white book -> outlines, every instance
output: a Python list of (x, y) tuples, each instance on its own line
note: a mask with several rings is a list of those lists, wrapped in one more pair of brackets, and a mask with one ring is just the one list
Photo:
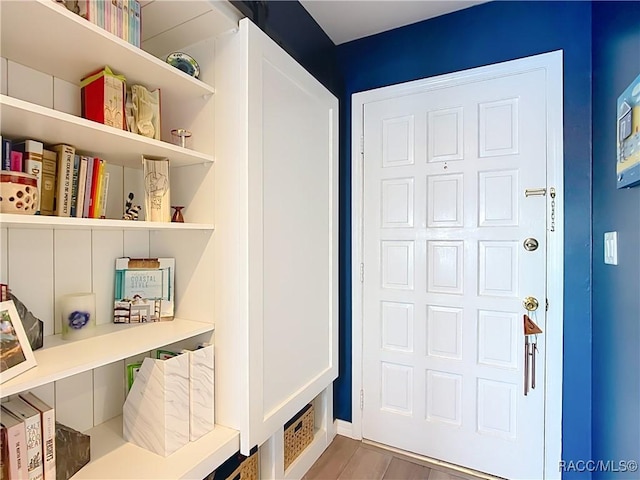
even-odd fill
[(44, 480), (56, 480), (55, 443), (55, 412), (54, 408), (50, 406), (32, 393), (22, 393), (18, 396), (34, 408), (40, 412), (42, 443), (42, 452), (44, 475)]
[(107, 201), (109, 181), (109, 172), (105, 172), (102, 179), (101, 186), (100, 201), (98, 218), (106, 218), (107, 205)]
[(3, 409), (1, 419), (2, 426), (6, 429), (7, 437), (7, 448), (8, 458), (3, 461), (8, 461), (9, 477), (11, 479), (28, 480), (28, 474), (26, 462), (26, 432), (24, 422), (7, 411)]
[(88, 161), (88, 157), (84, 156), (81, 156), (80, 161), (78, 179), (78, 191), (77, 196), (76, 217), (81, 218), (83, 217), (84, 206), (85, 202), (85, 194), (87, 175)]
[(2, 404), (5, 409), (24, 422), (26, 435), (26, 462), (29, 480), (43, 480), (42, 449), (41, 421), (39, 411), (32, 407), (19, 397), (17, 397)]

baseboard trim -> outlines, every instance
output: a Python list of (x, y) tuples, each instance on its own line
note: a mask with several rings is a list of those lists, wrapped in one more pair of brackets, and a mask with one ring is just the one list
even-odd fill
[(353, 433), (352, 423), (339, 419), (334, 420), (335, 429), (337, 434), (350, 438), (354, 438)]

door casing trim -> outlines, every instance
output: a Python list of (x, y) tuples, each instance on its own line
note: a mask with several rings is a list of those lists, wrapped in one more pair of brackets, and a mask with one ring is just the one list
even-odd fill
[(549, 305), (547, 316), (544, 430), (544, 479), (561, 479), (559, 468), (562, 448), (562, 407), (563, 359), (562, 355), (563, 331), (564, 252), (563, 127), (563, 51), (559, 50), (547, 53), (452, 73), (356, 93), (352, 95), (352, 251), (352, 437), (362, 439), (362, 423), (361, 394), (363, 386), (363, 284), (360, 280), (363, 260), (363, 211), (364, 205), (363, 148), (364, 106), (368, 103), (426, 91), (542, 69), (546, 70), (547, 126), (547, 186), (556, 188), (555, 209), (555, 228), (553, 232), (547, 227), (547, 298)]

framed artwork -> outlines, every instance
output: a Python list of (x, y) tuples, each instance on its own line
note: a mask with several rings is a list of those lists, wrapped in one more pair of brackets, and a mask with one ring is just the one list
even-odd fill
[(0, 302), (0, 327), (1, 339), (0, 362), (0, 384), (16, 376), (37, 365), (33, 352), (31, 348), (20, 318), (13, 302), (13, 300)]
[(640, 74), (635, 79), (618, 98), (617, 105), (617, 187), (622, 188), (629, 187), (640, 184)]

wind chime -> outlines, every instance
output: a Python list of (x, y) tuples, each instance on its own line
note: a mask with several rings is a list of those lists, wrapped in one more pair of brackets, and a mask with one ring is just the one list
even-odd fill
[(529, 389), (535, 389), (536, 383), (536, 365), (537, 343), (537, 335), (543, 333), (541, 328), (532, 320), (529, 314), (533, 315), (533, 313), (538, 307), (538, 301), (532, 297), (526, 297), (523, 304), (528, 313), (523, 315), (524, 333), (524, 396), (528, 395)]

